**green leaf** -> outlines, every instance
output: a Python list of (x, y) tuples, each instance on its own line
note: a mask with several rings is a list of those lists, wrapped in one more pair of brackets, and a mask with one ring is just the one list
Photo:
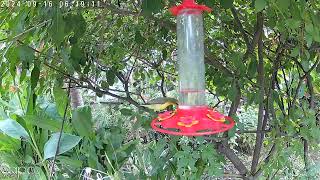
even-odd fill
[[(62, 154), (72, 149), (73, 148), (80, 142), (81, 138), (81, 137), (65, 133), (62, 133), (60, 142), (58, 150), (58, 155)], [(46, 143), (44, 147), (44, 158), (45, 160), (51, 158), (55, 156), (57, 148), (59, 137), (60, 133), (54, 133)]]
[(287, 11), (290, 5), (290, 0), (277, 0), (277, 2), (276, 2), (280, 10), (285, 11)]
[(83, 49), (82, 49), (77, 45), (73, 45), (71, 51), (71, 58), (73, 67), (77, 70), (80, 70), (80, 66), (79, 65), (85, 66), (84, 65), (86, 64), (86, 60)]
[(306, 34), (305, 37), (307, 44), (308, 49), (311, 45), (313, 41), (313, 39), (312, 35), (308, 34)]
[(135, 33), (135, 37), (134, 38), (136, 43), (140, 45), (144, 43), (145, 41), (144, 37), (142, 36), (140, 31), (138, 29)]
[(64, 165), (68, 165), (72, 167), (73, 168), (81, 168), (83, 164), (83, 162), (81, 160), (75, 159), (65, 156), (61, 156), (58, 158), (56, 159), (59, 160), (60, 163)]
[(114, 71), (112, 70), (110, 70), (106, 72), (106, 75), (107, 81), (110, 87), (111, 86), (115, 83), (115, 76), (116, 78)]
[(220, 4), (222, 7), (226, 9), (231, 8), (233, 4), (233, 0), (220, 0)]
[(296, 29), (300, 27), (301, 21), (300, 20), (296, 20), (296, 19), (291, 18), (286, 20), (285, 21), (287, 26), (292, 29)]
[(300, 49), (298, 46), (294, 48), (291, 52), (290, 56), (295, 57), (297, 57), (299, 55)]
[(55, 8), (54, 11), (55, 12), (52, 16), (52, 23), (48, 32), (52, 39), (52, 41), (57, 45), (55, 46), (60, 46), (60, 44), (64, 41), (65, 33), (65, 23), (62, 16), (63, 14), (59, 8)]
[(307, 33), (312, 34), (313, 34), (314, 30), (314, 27), (311, 21), (310, 23), (306, 23), (305, 25), (305, 29)]
[(20, 80), (19, 78), (20, 83), (22, 83), (26, 76), (27, 72), (27, 70), (25, 69), (23, 69), (20, 75)]
[(39, 67), (35, 65), (31, 73), (31, 89), (34, 90), (37, 85), (38, 81), (39, 81), (40, 71)]
[(3, 133), (13, 138), (21, 140), (21, 138), (28, 140), (29, 140), (29, 135), (25, 129), (17, 122), (11, 119), (5, 119), (7, 120), (0, 121), (0, 129), (2, 132)]
[(30, 115), (31, 116), (26, 116), (26, 121), (27, 123), (32, 125), (43, 129), (48, 130), (55, 132), (59, 131), (61, 127), (61, 121), (54, 120), (48, 119), (41, 119), (44, 118), (40, 116)]
[(53, 89), (54, 98), (55, 100), (59, 115), (62, 117), (63, 117), (66, 106), (69, 98), (68, 97), (66, 92), (56, 83)]
[(256, 12), (258, 12), (262, 11), (265, 7), (267, 5), (266, 0), (255, 0), (255, 8)]
[[(26, 24), (26, 19), (28, 15), (28, 12), (25, 10), (20, 10), (20, 12), (18, 12), (18, 14), (13, 18), (9, 18), (12, 19), (8, 22), (9, 28), (13, 33), (13, 35), (15, 35), (19, 34), (23, 32)], [(3, 2), (5, 1), (0, 1)]]
[(83, 136), (90, 137), (93, 131), (92, 130), (92, 119), (91, 108), (86, 106), (85, 107), (81, 107), (74, 110), (72, 114), (72, 122), (73, 126), (79, 135)]
[(101, 83), (101, 87), (104, 89), (108, 89), (109, 87), (109, 85), (107, 81), (102, 81)]
[(143, 0), (142, 3), (142, 12), (147, 15), (151, 15), (152, 13), (156, 13), (160, 11), (160, 10), (164, 8), (163, 1), (161, 0)]
[(234, 82), (233, 82), (231, 87), (228, 92), (228, 95), (229, 99), (233, 101), (236, 97), (237, 93), (238, 89), (237, 91), (236, 83)]
[(248, 73), (249, 77), (254, 77), (257, 71), (257, 67), (258, 63), (256, 59), (257, 58), (252, 58), (249, 64), (248, 69)]
[(304, 70), (307, 71), (308, 71), (309, 67), (309, 61), (304, 59), (301, 61), (301, 64)]
[(48, 117), (54, 120), (62, 120), (62, 118), (59, 114), (57, 109), (56, 104), (48, 102), (49, 101), (46, 101), (38, 103), (39, 106)]
[(22, 46), (17, 47), (17, 50), (16, 48), (18, 55), (19, 59), (24, 62), (31, 62), (33, 61), (35, 57), (34, 52), (32, 49), (25, 45), (20, 45)]
[(64, 19), (65, 23), (69, 25), (67, 26), (66, 27), (66, 33), (69, 33), (69, 31), (73, 31), (74, 32), (74, 36), (73, 38), (77, 39), (83, 37), (81, 36), (85, 33), (87, 26), (87, 24), (83, 16), (80, 13), (76, 15), (74, 14), (68, 14)]
[(133, 111), (132, 113), (132, 110), (125, 108), (124, 108), (120, 110), (121, 114), (124, 114), (122, 115), (128, 116), (132, 115)]
[(305, 84), (304, 84), (300, 86), (298, 90), (298, 95), (297, 93), (298, 98), (302, 98), (305, 94), (305, 87), (306, 89)]

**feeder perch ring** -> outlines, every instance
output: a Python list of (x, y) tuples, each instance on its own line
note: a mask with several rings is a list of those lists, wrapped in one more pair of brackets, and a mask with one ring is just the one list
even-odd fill
[(159, 116), (162, 116), (162, 119), (156, 118), (152, 121), (151, 125), (153, 129), (159, 132), (167, 134), (185, 136), (197, 136), (210, 135), (219, 133), (227, 131), (233, 127), (235, 123), (233, 119), (227, 116), (224, 116), (218, 112), (208, 107), (200, 107), (202, 108), (188, 109), (179, 109), (179, 108), (175, 111), (169, 111), (159, 114)]

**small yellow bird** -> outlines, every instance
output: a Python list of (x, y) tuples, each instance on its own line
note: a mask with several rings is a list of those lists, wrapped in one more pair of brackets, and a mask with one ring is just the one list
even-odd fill
[(160, 111), (164, 110), (168, 107), (172, 105), (173, 106), (179, 105), (178, 104), (178, 100), (174, 98), (166, 97), (161, 97), (153, 99), (146, 103), (146, 104), (140, 106), (146, 107), (155, 111)]

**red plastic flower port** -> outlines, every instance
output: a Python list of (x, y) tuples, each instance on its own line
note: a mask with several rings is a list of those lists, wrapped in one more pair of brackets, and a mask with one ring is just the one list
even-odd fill
[(153, 120), (151, 124), (152, 128), (159, 132), (173, 135), (194, 136), (199, 136), (206, 135), (215, 134), (227, 131), (233, 127), (235, 123), (232, 118), (225, 116), (218, 112), (206, 106), (199, 107), (180, 107), (175, 111), (167, 111), (158, 115), (158, 117)]

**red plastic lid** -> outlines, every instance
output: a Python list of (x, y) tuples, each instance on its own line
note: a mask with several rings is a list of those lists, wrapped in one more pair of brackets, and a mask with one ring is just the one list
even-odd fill
[(194, 9), (198, 10), (203, 11), (211, 12), (212, 9), (204, 5), (200, 5), (195, 3), (195, 0), (183, 0), (183, 3), (181, 5), (175, 6), (169, 9), (174, 16), (178, 15), (181, 10), (188, 9)]
[(185, 136), (199, 136), (215, 134), (227, 131), (234, 127), (235, 123), (232, 118), (225, 116), (217, 111), (206, 106), (201, 106), (197, 107), (183, 108), (178, 107), (176, 111), (168, 111), (159, 114), (157, 118), (152, 121), (151, 125), (153, 129), (159, 132), (167, 134)]

